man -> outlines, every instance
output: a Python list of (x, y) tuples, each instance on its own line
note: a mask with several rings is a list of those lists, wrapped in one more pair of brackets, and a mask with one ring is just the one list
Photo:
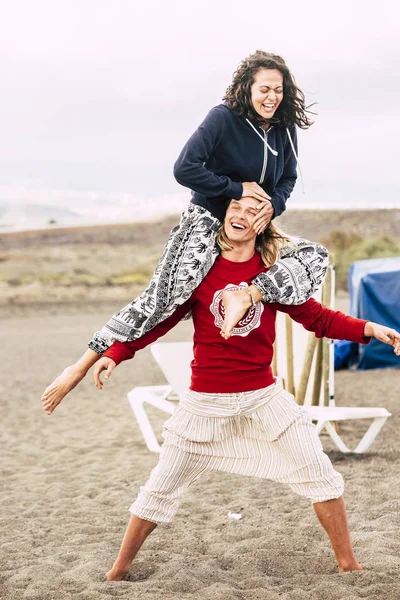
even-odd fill
[(159, 523), (171, 522), (184, 490), (203, 473), (213, 470), (256, 476), (288, 484), (295, 492), (312, 500), (316, 514), (329, 536), (340, 571), (363, 570), (353, 554), (343, 499), (343, 480), (324, 453), (315, 429), (306, 413), (274, 379), (271, 369), (276, 312), (279, 308), (319, 337), (326, 336), (363, 343), (371, 336), (394, 346), (395, 353), (400, 355), (400, 335), (389, 328), (350, 317), (323, 307), (313, 299), (299, 306), (257, 303), (249, 296), (250, 308), (234, 328), (231, 336), (220, 330), (223, 319), (222, 295), (239, 288), (244, 290), (263, 264), (273, 264), (275, 255), (285, 238), (272, 223), (262, 235), (257, 237), (251, 225), (257, 213), (257, 201), (247, 197), (230, 203), (218, 241), (221, 253), (208, 275), (189, 300), (165, 321), (136, 341), (113, 344), (94, 368), (95, 384), (101, 389), (100, 373), (105, 370), (105, 377), (109, 378), (115, 366), (171, 329), (188, 311), (192, 311), (194, 326), (194, 355), (190, 390), (182, 396), (180, 405), (164, 426), (164, 442), (159, 462), (131, 508), (131, 516), (119, 554), (112, 569), (106, 575), (109, 580), (119, 580), (124, 577), (143, 542)]

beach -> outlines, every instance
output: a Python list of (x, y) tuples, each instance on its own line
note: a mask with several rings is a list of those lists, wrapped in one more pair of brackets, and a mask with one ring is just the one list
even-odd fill
[[(83, 311), (97, 312), (100, 305), (106, 305), (110, 312), (124, 305), (143, 290), (153, 272), (171, 229), (179, 220), (179, 215), (157, 221), (149, 222), (35, 230), (0, 234), (0, 315), (26, 314), (46, 305), (49, 312), (62, 310), (70, 314)], [(311, 210), (306, 211), (292, 210), (285, 212), (276, 222), (284, 231), (294, 236), (303, 237), (323, 243), (335, 254), (337, 287), (343, 290), (347, 285), (347, 269), (352, 259), (356, 260), (373, 256), (388, 256), (400, 254), (400, 209), (355, 211)]]
[[(2, 455), (0, 596), (2, 600), (95, 600), (106, 598), (165, 600), (192, 598), (208, 600), (357, 600), (362, 598), (392, 600), (400, 599), (399, 484), (400, 451), (398, 445), (398, 369), (336, 372), (336, 404), (344, 406), (384, 406), (392, 415), (366, 455), (340, 454), (328, 436), (321, 437), (326, 452), (345, 481), (345, 497), (356, 555), (365, 568), (365, 572), (338, 574), (332, 550), (308, 500), (301, 499), (284, 486), (256, 479), (216, 473), (202, 477), (187, 491), (173, 524), (158, 527), (144, 545), (124, 582), (107, 582), (104, 576), (116, 556), (129, 515), (129, 507), (159, 457), (147, 450), (126, 397), (134, 386), (163, 384), (164, 378), (147, 349), (119, 367), (101, 391), (95, 388), (90, 375), (49, 417), (41, 410), (40, 395), (49, 382), (84, 351), (87, 342), (112, 313), (144, 287), (176, 217), (159, 223), (5, 234), (0, 236), (1, 278), (0, 324), (3, 337), (1, 356)], [(314, 239), (317, 230), (322, 241), (334, 228), (373, 237), (376, 232), (393, 237), (399, 222), (400, 210), (365, 219), (362, 213), (342, 217), (324, 214), (302, 215), (287, 213), (286, 230)], [(349, 445), (354, 447), (366, 428), (366, 422), (347, 422), (340, 425), (340, 433)], [(192, 322), (181, 322), (164, 341), (190, 341)], [(165, 415), (155, 410), (149, 411), (155, 428), (160, 434)], [(337, 308), (347, 310), (347, 296), (342, 290), (337, 297)], [(228, 517), (228, 512), (241, 513), (240, 521)]]

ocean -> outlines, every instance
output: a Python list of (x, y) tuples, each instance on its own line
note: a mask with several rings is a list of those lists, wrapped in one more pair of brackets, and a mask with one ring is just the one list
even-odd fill
[[(173, 214), (179, 215), (187, 207), (190, 197), (188, 192), (151, 197), (122, 194), (83, 193), (65, 191), (56, 194), (49, 193), (47, 202), (42, 191), (40, 200), (33, 198), (18, 198), (10, 200), (0, 198), (0, 233), (4, 232), (61, 227), (97, 225), (116, 223), (137, 222), (158, 220)], [(400, 209), (400, 201), (396, 199), (377, 197), (371, 198), (333, 197), (311, 194), (296, 193), (288, 200), (287, 209), (306, 210), (351, 210)]]

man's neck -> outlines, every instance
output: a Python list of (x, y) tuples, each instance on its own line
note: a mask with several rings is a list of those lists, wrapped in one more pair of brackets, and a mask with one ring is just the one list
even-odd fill
[(255, 250), (253, 242), (251, 245), (242, 245), (244, 246), (239, 245), (231, 250), (221, 250), (221, 256), (226, 259), (233, 262), (245, 262), (251, 259), (254, 256)]

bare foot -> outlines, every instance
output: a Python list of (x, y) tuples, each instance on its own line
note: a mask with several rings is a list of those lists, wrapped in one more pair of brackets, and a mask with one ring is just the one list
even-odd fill
[(74, 365), (71, 365), (64, 370), (45, 390), (42, 396), (41, 400), (43, 408), (46, 414), (50, 415), (62, 400), (85, 376), (86, 372), (79, 369)]
[(338, 570), (340, 572), (338, 573), (357, 571), (362, 571), (365, 569), (364, 568), (361, 564), (356, 561), (354, 562), (349, 564), (344, 566), (345, 565), (339, 566)]
[(112, 581), (120, 581), (124, 579), (128, 572), (129, 568), (120, 568), (114, 564), (112, 569), (108, 572), (107, 571), (106, 576), (107, 580)]
[(252, 305), (251, 299), (248, 293), (241, 289), (238, 290), (225, 292), (222, 297), (222, 302), (224, 307), (225, 315), (224, 322), (220, 332), (223, 339), (228, 339), (231, 335), (233, 329)]

